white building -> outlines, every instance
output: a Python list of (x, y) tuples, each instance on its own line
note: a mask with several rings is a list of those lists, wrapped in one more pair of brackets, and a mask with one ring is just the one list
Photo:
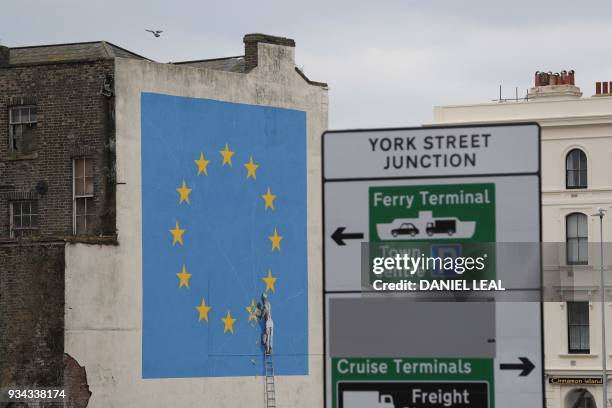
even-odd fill
[[(245, 56), (167, 64), (144, 60), (116, 58), (114, 72), (117, 189), (116, 198), (118, 246), (103, 246), (78, 243), (67, 245), (66, 253), (65, 351), (85, 367), (91, 396), (89, 407), (221, 407), (264, 406), (266, 380), (262, 375), (182, 375), (171, 377), (161, 375), (145, 378), (143, 350), (143, 266), (143, 235), (144, 172), (143, 168), (145, 143), (142, 114), (144, 93), (194, 100), (209, 100), (246, 106), (262, 106), (297, 111), (304, 119), (299, 146), (305, 146), (304, 180), (308, 199), (304, 206), (310, 214), (320, 214), (320, 136), (327, 127), (327, 85), (309, 80), (295, 65), (293, 40), (260, 34), (245, 35)], [(308, 243), (305, 249), (308, 257), (307, 288), (300, 288), (300, 293), (307, 293), (307, 367), (305, 375), (276, 376), (276, 398), (280, 406), (322, 407), (322, 356), (320, 224), (310, 223), (307, 227)], [(228, 340), (234, 335), (232, 316), (227, 312), (226, 330), (220, 327), (226, 309), (219, 311), (209, 321), (205, 303), (198, 307), (200, 315), (198, 320), (195, 303), (186, 310), (193, 322), (204, 330), (214, 323), (216, 330)], [(207, 171), (220, 173), (227, 160), (218, 147), (205, 152), (211, 164)], [(188, 157), (191, 181), (206, 170), (207, 161), (195, 152)], [(237, 327), (254, 313), (246, 301), (231, 312)], [(273, 121), (267, 119), (261, 123), (252, 122), (252, 127), (264, 127), (269, 134), (287, 137), (287, 132)], [(183, 144), (184, 134), (167, 132), (163, 135), (169, 144)], [(174, 199), (176, 186), (159, 186), (159, 198), (171, 193)], [(229, 132), (236, 121), (226, 120), (218, 133)], [(256, 166), (252, 159), (245, 165), (254, 181)], [(176, 271), (172, 270), (167, 272), (177, 290), (182, 287), (174, 275)], [(235, 162), (231, 170), (245, 172), (242, 162)], [(168, 248), (173, 249), (175, 244), (164, 227)], [(254, 203), (263, 211), (263, 201), (257, 195)], [(229, 172), (232, 163), (230, 150), (225, 169)], [(257, 279), (257, 289), (267, 291), (262, 281)], [(258, 356), (241, 355), (236, 358), (255, 360)], [(279, 149), (274, 142), (269, 142), (268, 149)], [(160, 296), (156, 301), (162, 305), (167, 299)], [(169, 350), (182, 344), (166, 344)], [(203, 142), (210, 135), (201, 134)]]
[[(603, 242), (612, 242), (612, 120), (612, 98), (607, 83), (597, 85), (597, 95), (583, 98), (579, 88), (575, 86), (572, 73), (560, 75), (536, 74), (535, 86), (531, 89), (527, 100), (434, 107), (434, 124), (453, 124), (530, 121), (537, 121), (542, 129), (541, 153), (543, 242), (560, 244), (548, 246), (544, 256), (544, 268), (546, 276), (557, 276), (557, 282), (548, 282), (557, 298), (544, 304), (544, 314), (546, 400), (548, 407), (563, 408), (602, 407), (601, 369), (602, 365), (600, 283), (599, 218), (591, 216), (600, 208), (608, 209), (608, 215), (603, 221)], [(607, 348), (608, 377), (611, 373), (612, 336), (612, 303), (606, 302)], [(604, 250), (607, 288), (612, 284), (610, 251)], [(612, 390), (608, 384), (608, 396), (612, 397)]]

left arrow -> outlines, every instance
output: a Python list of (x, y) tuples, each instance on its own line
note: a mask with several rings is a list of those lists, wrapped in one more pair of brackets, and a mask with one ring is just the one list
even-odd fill
[(518, 357), (521, 363), (509, 364), (500, 364), (500, 370), (522, 370), (519, 376), (526, 376), (530, 374), (530, 373), (535, 367), (529, 359), (525, 357)]
[(344, 241), (344, 240), (351, 239), (363, 239), (365, 234), (361, 233), (344, 233), (345, 228), (347, 227), (338, 227), (335, 231), (331, 236), (331, 238), (338, 244), (336, 245), (342, 246), (346, 245)]

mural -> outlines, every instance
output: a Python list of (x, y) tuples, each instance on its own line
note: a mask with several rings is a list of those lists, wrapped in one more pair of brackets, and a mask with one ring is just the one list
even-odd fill
[(142, 228), (143, 328), (142, 333), (142, 377), (149, 378), (247, 376), (264, 374), (263, 326), (257, 315), (257, 303), (265, 292), (273, 311), (274, 321), (273, 355), (276, 375), (308, 375), (308, 307), (306, 201), (306, 113), (301, 111), (148, 93), (141, 96)]

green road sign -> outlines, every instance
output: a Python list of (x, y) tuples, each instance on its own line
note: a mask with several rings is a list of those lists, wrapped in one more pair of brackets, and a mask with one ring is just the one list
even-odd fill
[(391, 241), (423, 241), (440, 243), (449, 242), (495, 242), (495, 186), (492, 182), (484, 184), (469, 184), (369, 187), (369, 210), (370, 242)]
[(494, 408), (494, 368), (493, 359), (487, 358), (331, 358), (332, 408), (424, 408), (449, 407)]
[(491, 280), (495, 279), (495, 233), (496, 229), (495, 214), (495, 185), (491, 183), (475, 184), (414, 185), (400, 186), (377, 186), (369, 188), (369, 246), (370, 272), (374, 258), (406, 254), (411, 257), (438, 257), (442, 258), (477, 257), (486, 254), (487, 259), (482, 270), (470, 271), (468, 274), (438, 265), (409, 274), (391, 270), (380, 276), (370, 273), (370, 283), (377, 279), (382, 279), (387, 282), (398, 281), (402, 279), (440, 279)]

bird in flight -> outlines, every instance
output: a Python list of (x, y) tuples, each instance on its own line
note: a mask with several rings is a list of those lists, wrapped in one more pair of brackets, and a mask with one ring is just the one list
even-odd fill
[(163, 34), (163, 30), (157, 30), (145, 29), (145, 31), (152, 33), (156, 39), (158, 36), (159, 38), (162, 32)]

